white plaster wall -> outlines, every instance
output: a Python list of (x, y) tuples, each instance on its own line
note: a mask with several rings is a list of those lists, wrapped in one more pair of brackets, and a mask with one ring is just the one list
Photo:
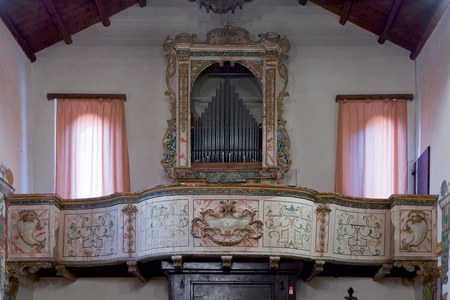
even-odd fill
[(4, 24), (0, 21), (0, 163), (12, 170), (14, 177), (14, 186), (18, 192), (22, 192), (27, 191), (27, 162), (20, 159), (27, 159), (26, 155), (28, 151), (26, 140), (26, 124), (27, 114), (26, 109), (28, 80), (29, 72), (29, 62), (25, 55)]
[(111, 278), (107, 279), (89, 278), (78, 279), (74, 282), (68, 282), (67, 280), (59, 278), (43, 278), (34, 283), (34, 292), (32, 298), (23, 297), (19, 294), (16, 300), (39, 300), (58, 299), (73, 300), (77, 299), (90, 300), (108, 299), (115, 300), (135, 300), (150, 299), (155, 300), (164, 299), (168, 299), (168, 281), (162, 276), (157, 278), (153, 278), (146, 284), (141, 283), (137, 278)]
[[(334, 191), (335, 163), (337, 132), (337, 112), (338, 106), (335, 100), (336, 94), (407, 93), (414, 93), (414, 63), (409, 59), (406, 51), (390, 44), (382, 46), (375, 43), (371, 43), (365, 46), (317, 46), (303, 45), (294, 40), (292, 46), (289, 62), (290, 79), (289, 92), (290, 96), (285, 103), (285, 116), (292, 146), (291, 150), (293, 163), (291, 171), (287, 178), (288, 183), (295, 184), (295, 169), (297, 169), (297, 185), (311, 188), (322, 191)], [(413, 149), (414, 139), (410, 139), (410, 148)], [(408, 106), (413, 110), (413, 104)]]
[[(289, 72), (289, 96), (285, 103), (285, 116), (292, 144), (291, 153), (293, 164), (284, 182), (323, 191), (334, 191), (334, 177), (337, 113), (336, 94), (367, 93), (415, 93), (414, 64), (407, 51), (391, 44), (379, 45), (375, 36), (351, 24), (344, 26), (338, 25), (338, 17), (314, 5), (301, 6), (295, 2), (283, 0), (275, 10), (268, 1), (262, 1), (258, 8), (252, 7), (253, 1), (233, 15), (221, 16), (207, 14), (194, 5), (187, 5), (177, 12), (162, 1), (153, 1), (145, 9), (133, 8), (112, 19), (112, 27), (104, 29), (100, 24), (74, 36), (74, 45), (59, 44), (40, 52), (32, 70), (33, 136), (33, 192), (53, 192), (54, 155), (53, 102), (46, 101), (46, 94), (50, 92), (95, 93), (127, 93), (126, 109), (131, 169), (132, 190), (169, 182), (160, 165), (162, 154), (162, 138), (166, 129), (166, 120), (170, 117), (168, 99), (164, 96), (166, 63), (162, 43), (168, 34), (172, 37), (181, 32), (197, 32), (200, 39), (204, 39), (207, 31), (213, 28), (223, 26), (226, 22), (247, 28), (255, 39), (260, 32), (276, 31), (290, 38), (291, 48), (288, 64)], [(122, 33), (131, 27), (136, 33), (123, 38), (112, 37), (114, 32)], [(138, 34), (145, 30), (146, 37), (139, 41)], [(92, 36), (98, 36), (98, 41), (93, 42)]]
[(300, 300), (306, 299), (311, 300), (321, 300), (328, 299), (332, 300), (343, 299), (348, 295), (348, 290), (351, 286), (355, 292), (352, 295), (360, 300), (399, 299), (403, 300), (421, 300), (422, 298), (420, 286), (408, 281), (396, 278), (385, 278), (377, 283), (370, 278), (357, 278), (351, 277), (345, 278), (321, 277), (317, 277), (307, 284), (302, 281), (298, 281), (297, 286), (297, 299)]
[(165, 61), (164, 54), (160, 47), (113, 47), (105, 48), (83, 47), (61, 45), (40, 55), (37, 62), (33, 64), (32, 77), (33, 134), (32, 140), (34, 147), (33, 167), (34, 192), (54, 192), (54, 123), (54, 101), (48, 101), (46, 95), (53, 92), (76, 93), (123, 93), (127, 95), (127, 101), (125, 105), (130, 162), (132, 190), (167, 182), (165, 174), (160, 164), (163, 152), (162, 145), (162, 140), (167, 124), (166, 120), (170, 118), (168, 99), (164, 97), (165, 85)]
[[(418, 118), (417, 128), (418, 142), (417, 154), (421, 154), (427, 146), (430, 146), (430, 194), (439, 194), (443, 179), (450, 183), (450, 163), (449, 159), (450, 145), (449, 133), (450, 129), (450, 41), (450, 10), (447, 9), (425, 46), (416, 60), (417, 64), (417, 92), (418, 100), (417, 104)], [(441, 210), (438, 208), (438, 239), (441, 240), (442, 222)], [(442, 295), (450, 292), (450, 284), (445, 284), (442, 288)]]
[(450, 181), (450, 160), (449, 162), (450, 144), (449, 134), (450, 126), (450, 44), (450, 10), (448, 9), (444, 15), (423, 49), (417, 59), (417, 95), (419, 99), (420, 122), (418, 125), (418, 131), (420, 135), (420, 147), (417, 152), (420, 153), (429, 145), (431, 152), (430, 157), (430, 185), (431, 193), (439, 194), (442, 180)]

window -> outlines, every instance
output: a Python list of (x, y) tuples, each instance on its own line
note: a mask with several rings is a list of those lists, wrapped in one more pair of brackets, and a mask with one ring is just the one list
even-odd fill
[(368, 99), (364, 98), (349, 100), (339, 99), (338, 132), (335, 187), (336, 192), (346, 195), (371, 198), (386, 198), (393, 194), (402, 194), (407, 193), (407, 104), (405, 99), (379, 96), (375, 97), (380, 99)]
[(130, 190), (129, 164), (124, 109), (124, 101), (116, 99), (105, 100), (91, 99), (57, 99), (56, 128), (56, 191), (61, 197), (70, 199), (96, 197), (110, 194), (116, 192), (125, 192)]

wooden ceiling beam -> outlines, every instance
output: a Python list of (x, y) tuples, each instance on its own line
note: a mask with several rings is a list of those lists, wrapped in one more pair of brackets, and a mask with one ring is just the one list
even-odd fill
[(353, 5), (353, 0), (346, 0), (344, 6), (343, 12), (340, 19), (339, 23), (343, 25), (345, 25), (349, 17), (351, 11), (352, 3)]
[(305, 6), (307, 4), (308, 0), (299, 0), (299, 4), (303, 6)]
[(138, 0), (139, 6), (142, 7), (146, 7), (147, 5), (147, 1), (145, 0)]
[(111, 24), (109, 18), (109, 17), (105, 9), (103, 0), (94, 0), (103, 26), (107, 27)]
[(388, 36), (388, 33), (391, 28), (394, 21), (398, 13), (400, 7), (402, 3), (402, 0), (394, 0), (394, 2), (392, 6), (383, 29), (383, 31), (378, 40), (378, 43), (383, 44), (386, 40)]
[(42, 0), (46, 8), (46, 9), (54, 23), (58, 29), (58, 30), (62, 35), (64, 42), (68, 45), (72, 43), (72, 39), (70, 34), (64, 24), (60, 15), (57, 11), (54, 3), (53, 0)]
[(411, 59), (415, 60), (424, 46), (429, 37), (432, 33), (440, 19), (448, 7), (450, 2), (450, 0), (444, 0), (440, 1), (435, 1), (438, 2), (436, 10), (431, 19), (428, 23), (425, 29), (422, 34), (420, 39), (411, 52), (410, 57)]
[(8, 14), (5, 10), (3, 3), (1, 6), (0, 4), (0, 17), (3, 21), (6, 26), (13, 36), (24, 52), (28, 59), (32, 62), (36, 61), (36, 57), (34, 53), (28, 43), (25, 39), (19, 32), (16, 26), (11, 19)]

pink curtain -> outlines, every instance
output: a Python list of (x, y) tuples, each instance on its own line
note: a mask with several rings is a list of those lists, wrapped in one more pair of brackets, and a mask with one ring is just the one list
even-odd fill
[(130, 191), (130, 179), (124, 108), (124, 102), (120, 100), (86, 100), (62, 99), (57, 101), (56, 148), (56, 192), (62, 197), (68, 199), (96, 197), (110, 194), (116, 192), (125, 192)]
[(336, 192), (346, 195), (373, 198), (386, 198), (393, 194), (407, 194), (407, 103), (403, 100), (348, 100), (350, 101), (339, 101), (338, 134), (335, 185)]

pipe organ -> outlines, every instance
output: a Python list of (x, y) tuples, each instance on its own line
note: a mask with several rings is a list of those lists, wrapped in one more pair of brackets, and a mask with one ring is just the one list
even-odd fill
[[(165, 171), (174, 182), (207, 182), (211, 183), (242, 182), (251, 182), (278, 183), (289, 170), (291, 163), (289, 156), (290, 146), (289, 135), (283, 115), (283, 101), (287, 95), (288, 72), (285, 64), (290, 46), (288, 39), (273, 33), (260, 34), (256, 40), (251, 39), (249, 32), (243, 28), (227, 26), (223, 28), (217, 28), (209, 31), (205, 40), (199, 40), (196, 35), (182, 33), (172, 38), (168, 37), (163, 44), (168, 58), (166, 73), (167, 95), (170, 102), (172, 114), (163, 140), (164, 153), (161, 162)], [(201, 85), (208, 79), (214, 79), (205, 86)]]
[(191, 159), (193, 163), (224, 163), (261, 162), (262, 156), (261, 146), (262, 130), (261, 124), (258, 123), (236, 91), (233, 85), (230, 84), (230, 79), (226, 76), (224, 80), (216, 90), (216, 94), (199, 117), (193, 116), (191, 134), (192, 155)]

